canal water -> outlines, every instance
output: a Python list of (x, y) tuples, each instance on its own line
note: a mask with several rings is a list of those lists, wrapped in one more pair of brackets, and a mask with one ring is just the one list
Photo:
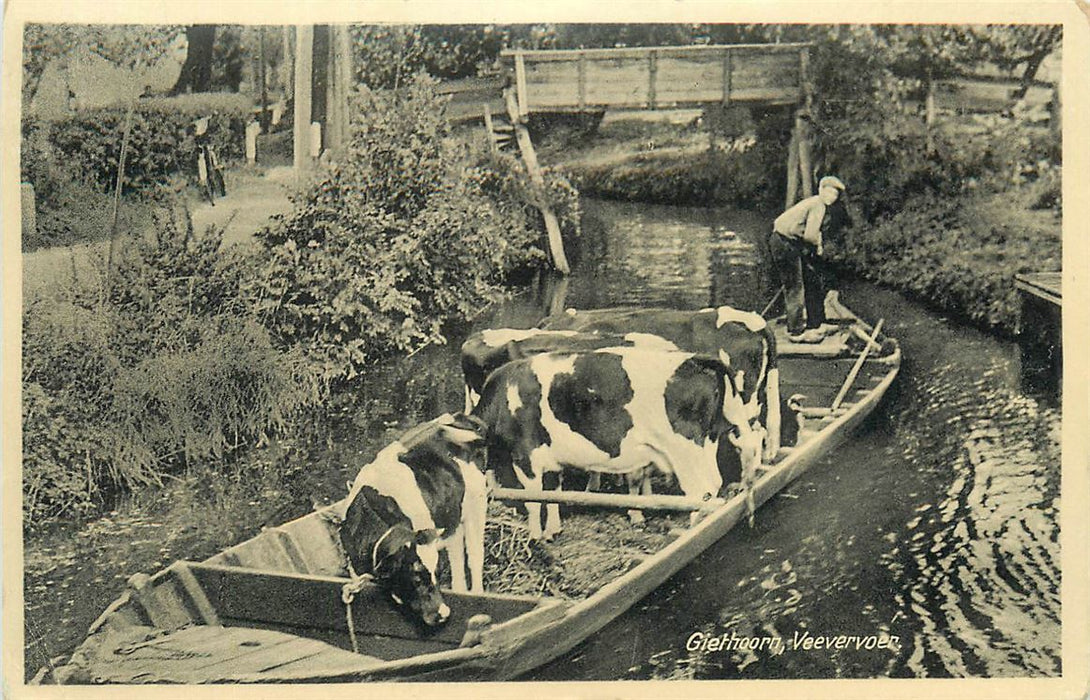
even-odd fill
[[(844, 444), (759, 511), (754, 528), (740, 526), (644, 600), (572, 652), (525, 677), (536, 680), (1057, 676), (1060, 672), (1059, 411), (1045, 398), (1022, 391), (1016, 345), (972, 330), (868, 283), (848, 282), (841, 286), (841, 300), (868, 321), (884, 318), (887, 332), (901, 341), (905, 358), (897, 384), (857, 438)], [(463, 403), (457, 337), (448, 346), (430, 347), (369, 377), (343, 427), (323, 441), (320, 452), (282, 444), (268, 463), (280, 465), (265, 485), (228, 487), (198, 497), (186, 483), (152, 502), (132, 502), (75, 532), (37, 538), (27, 543), (25, 580), (27, 677), (54, 656), (70, 653), (89, 625), (136, 571), (152, 572), (177, 558), (200, 559), (227, 545), (342, 496), (346, 479), (402, 430)], [(585, 201), (582, 242), (570, 251), (575, 273), (565, 280), (539, 278), (509, 302), (488, 309), (474, 327), (530, 327), (550, 311), (634, 304), (697, 308), (724, 303), (761, 311), (775, 288), (762, 256), (768, 218), (745, 211), (626, 204)], [(860, 648), (798, 648), (798, 639), (842, 636), (860, 637)], [(698, 642), (712, 638), (735, 640), (727, 650)]]

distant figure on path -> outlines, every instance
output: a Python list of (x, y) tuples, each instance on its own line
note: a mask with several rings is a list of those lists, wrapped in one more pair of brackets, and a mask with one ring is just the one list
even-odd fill
[(836, 202), (845, 186), (836, 176), (825, 176), (819, 182), (818, 193), (795, 204), (775, 219), (769, 241), (772, 264), (779, 281), (783, 284), (788, 336), (792, 342), (819, 343), (828, 329), (825, 323), (824, 302), (825, 292), (819, 258), (823, 254), (822, 226), (828, 207)]

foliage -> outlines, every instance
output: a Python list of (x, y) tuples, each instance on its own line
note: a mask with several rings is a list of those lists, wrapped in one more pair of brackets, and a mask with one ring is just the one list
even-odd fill
[(489, 64), (497, 58), (505, 43), (506, 33), (494, 25), (353, 25), (350, 31), (354, 48), (354, 63), (358, 81), (372, 88), (397, 89), (422, 71), (436, 78), (452, 79), (476, 75), (479, 66)]
[(173, 25), (87, 25), (27, 23), (24, 28), (23, 43), (23, 101), (26, 105), (36, 92), (46, 66), (53, 60), (67, 60), (78, 51), (88, 51), (116, 65), (130, 69), (149, 66), (163, 56), (183, 31), (182, 27)]
[[(329, 381), (351, 378), (368, 362), (390, 352), (412, 350), (427, 342), (443, 342), (442, 327), (446, 321), (468, 318), (481, 307), (509, 271), (541, 259), (538, 229), (531, 224), (524, 173), (472, 150), (449, 136), (440, 99), (428, 81), (419, 77), (398, 92), (365, 91), (355, 96), (353, 113), (368, 117), (353, 124), (350, 146), (339, 162), (325, 165), (291, 213), (258, 235), (262, 246), (255, 275), (246, 283), (247, 293), (264, 322), (283, 345), (300, 345)], [(569, 227), (578, 219), (570, 204), (563, 216)]]
[(920, 298), (929, 304), (961, 316), (982, 327), (1013, 334), (1019, 323), (1019, 299), (1013, 285), (1014, 274), (1032, 271), (1059, 270), (1061, 261), (1060, 233), (1048, 213), (1029, 213), (1023, 203), (1003, 193), (956, 199), (927, 196), (914, 198), (902, 211), (870, 228), (856, 227), (845, 232), (843, 241), (827, 249), (831, 258), (865, 276)]
[(28, 298), (23, 313), (23, 440), (24, 515), (31, 527), (49, 517), (86, 514), (121, 490), (153, 483), (198, 459), (221, 464), (242, 449), (286, 428), (293, 413), (320, 400), (322, 387), (299, 353), (274, 350), (267, 332), (239, 305), (234, 265), (223, 262), (218, 232), (197, 236), (190, 228), (162, 218), (151, 237), (134, 241), (119, 252), (120, 262), (112, 274), (91, 283), (72, 283), (61, 297)]
[[(177, 98), (160, 98), (140, 100), (136, 105), (131, 118), (129, 147), (126, 157), (124, 187), (127, 192), (146, 190), (165, 183), (176, 173), (195, 173), (196, 147), (191, 125), (198, 118), (209, 117), (210, 142), (223, 161), (242, 157), (244, 146), (245, 124), (249, 118), (248, 110), (238, 97), (219, 95), (190, 95)], [(24, 132), (42, 130), (52, 153), (35, 152), (34, 159), (62, 162), (105, 191), (112, 190), (115, 185), (127, 111), (126, 107), (109, 107), (82, 111), (59, 121), (24, 127)], [(42, 189), (44, 169), (40, 167), (30, 174), (36, 189)]]
[(652, 152), (623, 163), (583, 164), (571, 167), (573, 181), (581, 192), (605, 198), (666, 204), (705, 206), (728, 203), (744, 206), (762, 205), (770, 184), (760, 165), (764, 161), (756, 149), (742, 152), (704, 151), (698, 154), (675, 155), (671, 154), (657, 155)]

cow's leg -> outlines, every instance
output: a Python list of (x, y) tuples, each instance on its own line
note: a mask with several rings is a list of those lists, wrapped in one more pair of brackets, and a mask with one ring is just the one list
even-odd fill
[(781, 443), (782, 422), (780, 396), (780, 384), (778, 368), (771, 368), (768, 373), (766, 379), (766, 392), (765, 403), (766, 417), (765, 426), (767, 433), (764, 454), (765, 463), (770, 464), (774, 461), (779, 451)]
[[(628, 485), (629, 494), (634, 495), (641, 494), (647, 496), (652, 495), (651, 476), (651, 468), (641, 468), (625, 475)], [(631, 524), (638, 525), (645, 522), (645, 518), (641, 510), (629, 509), (628, 514)]]
[(585, 490), (589, 492), (592, 491), (596, 492), (601, 490), (601, 472), (591, 471), (589, 473), (587, 484)]
[[(464, 543), (469, 566), (471, 591), (478, 592), (484, 591), (483, 582), (485, 523), (487, 519), (487, 493), (485, 477), (473, 468), (470, 477), (466, 479), (466, 493), (463, 510), (463, 523)], [(474, 471), (477, 478), (471, 478)]]
[(454, 591), (463, 592), (467, 591), (465, 572), (465, 527), (460, 523), (450, 536), (445, 539), (445, 545), (451, 570), (451, 584)]
[[(546, 504), (546, 520), (544, 534), (544, 539), (549, 542), (558, 534), (562, 531), (559, 508), (559, 504), (554, 502)], [(561, 484), (561, 471), (549, 471), (543, 474), (542, 481), (543, 490), (560, 490)]]

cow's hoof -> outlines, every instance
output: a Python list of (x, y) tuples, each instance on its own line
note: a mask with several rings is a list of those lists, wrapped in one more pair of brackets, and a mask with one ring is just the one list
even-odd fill
[(641, 511), (636, 511), (632, 510), (627, 512), (630, 519), (631, 524), (636, 525), (642, 525), (646, 522), (644, 517)]

